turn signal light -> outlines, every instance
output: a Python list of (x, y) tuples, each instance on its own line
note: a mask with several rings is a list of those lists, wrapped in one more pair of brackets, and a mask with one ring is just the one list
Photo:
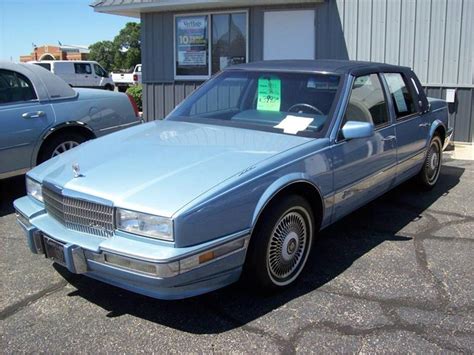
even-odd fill
[(209, 251), (200, 255), (199, 256), (199, 264), (205, 263), (215, 258), (215, 255), (213, 251)]

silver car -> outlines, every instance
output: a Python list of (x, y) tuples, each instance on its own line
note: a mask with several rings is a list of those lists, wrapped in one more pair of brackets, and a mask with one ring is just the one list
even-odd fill
[(61, 79), (42, 67), (30, 64), (19, 64), (0, 61), (0, 179), (24, 173), (32, 167), (88, 140), (128, 127), (141, 123), (137, 107), (131, 97), (121, 93), (91, 89), (74, 89)]

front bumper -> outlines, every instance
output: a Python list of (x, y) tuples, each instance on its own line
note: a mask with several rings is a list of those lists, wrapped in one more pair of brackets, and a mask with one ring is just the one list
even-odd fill
[(135, 292), (161, 299), (180, 299), (205, 293), (225, 286), (238, 280), (242, 270), (249, 239), (249, 231), (243, 231), (209, 242), (186, 248), (175, 248), (172, 244), (117, 232), (112, 238), (104, 238), (70, 230), (48, 215), (41, 204), (26, 196), (15, 201), (14, 205), (17, 212), (19, 224), (25, 232), (30, 250), (37, 254), (45, 254), (45, 237), (59, 243), (64, 252), (64, 258), (60, 261), (53, 259), (63, 265), (72, 273), (81, 274)]

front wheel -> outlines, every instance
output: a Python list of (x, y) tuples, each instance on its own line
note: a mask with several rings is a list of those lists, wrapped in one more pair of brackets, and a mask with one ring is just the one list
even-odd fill
[(422, 188), (429, 190), (433, 188), (438, 181), (441, 168), (442, 158), (442, 142), (440, 137), (436, 135), (432, 139), (428, 148), (428, 149), (423, 166), (417, 178), (418, 181)]
[(305, 199), (297, 194), (285, 197), (268, 207), (261, 216), (253, 234), (245, 267), (245, 276), (261, 289), (268, 290), (282, 288), (289, 285), (295, 281), (305, 266), (312, 245), (314, 229), (314, 217), (311, 207)]

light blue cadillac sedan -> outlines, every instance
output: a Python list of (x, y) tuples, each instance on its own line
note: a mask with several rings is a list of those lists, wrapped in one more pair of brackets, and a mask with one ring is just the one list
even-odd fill
[(280, 289), (293, 283), (303, 270), (318, 231), (408, 179), (415, 178), (422, 189), (431, 189), (436, 183), (440, 173), (442, 153), (451, 138), (446, 102), (427, 98), (416, 75), (408, 68), (376, 63), (344, 61), (297, 61), (292, 60), (254, 63), (234, 66), (213, 77), (186, 99), (165, 119), (127, 129), (86, 143), (37, 166), (26, 175), (27, 195), (15, 201), (14, 205), (32, 253), (42, 254), (74, 273), (82, 274), (119, 287), (161, 299), (178, 299), (209, 292), (234, 282), (244, 275), (260, 289)]

